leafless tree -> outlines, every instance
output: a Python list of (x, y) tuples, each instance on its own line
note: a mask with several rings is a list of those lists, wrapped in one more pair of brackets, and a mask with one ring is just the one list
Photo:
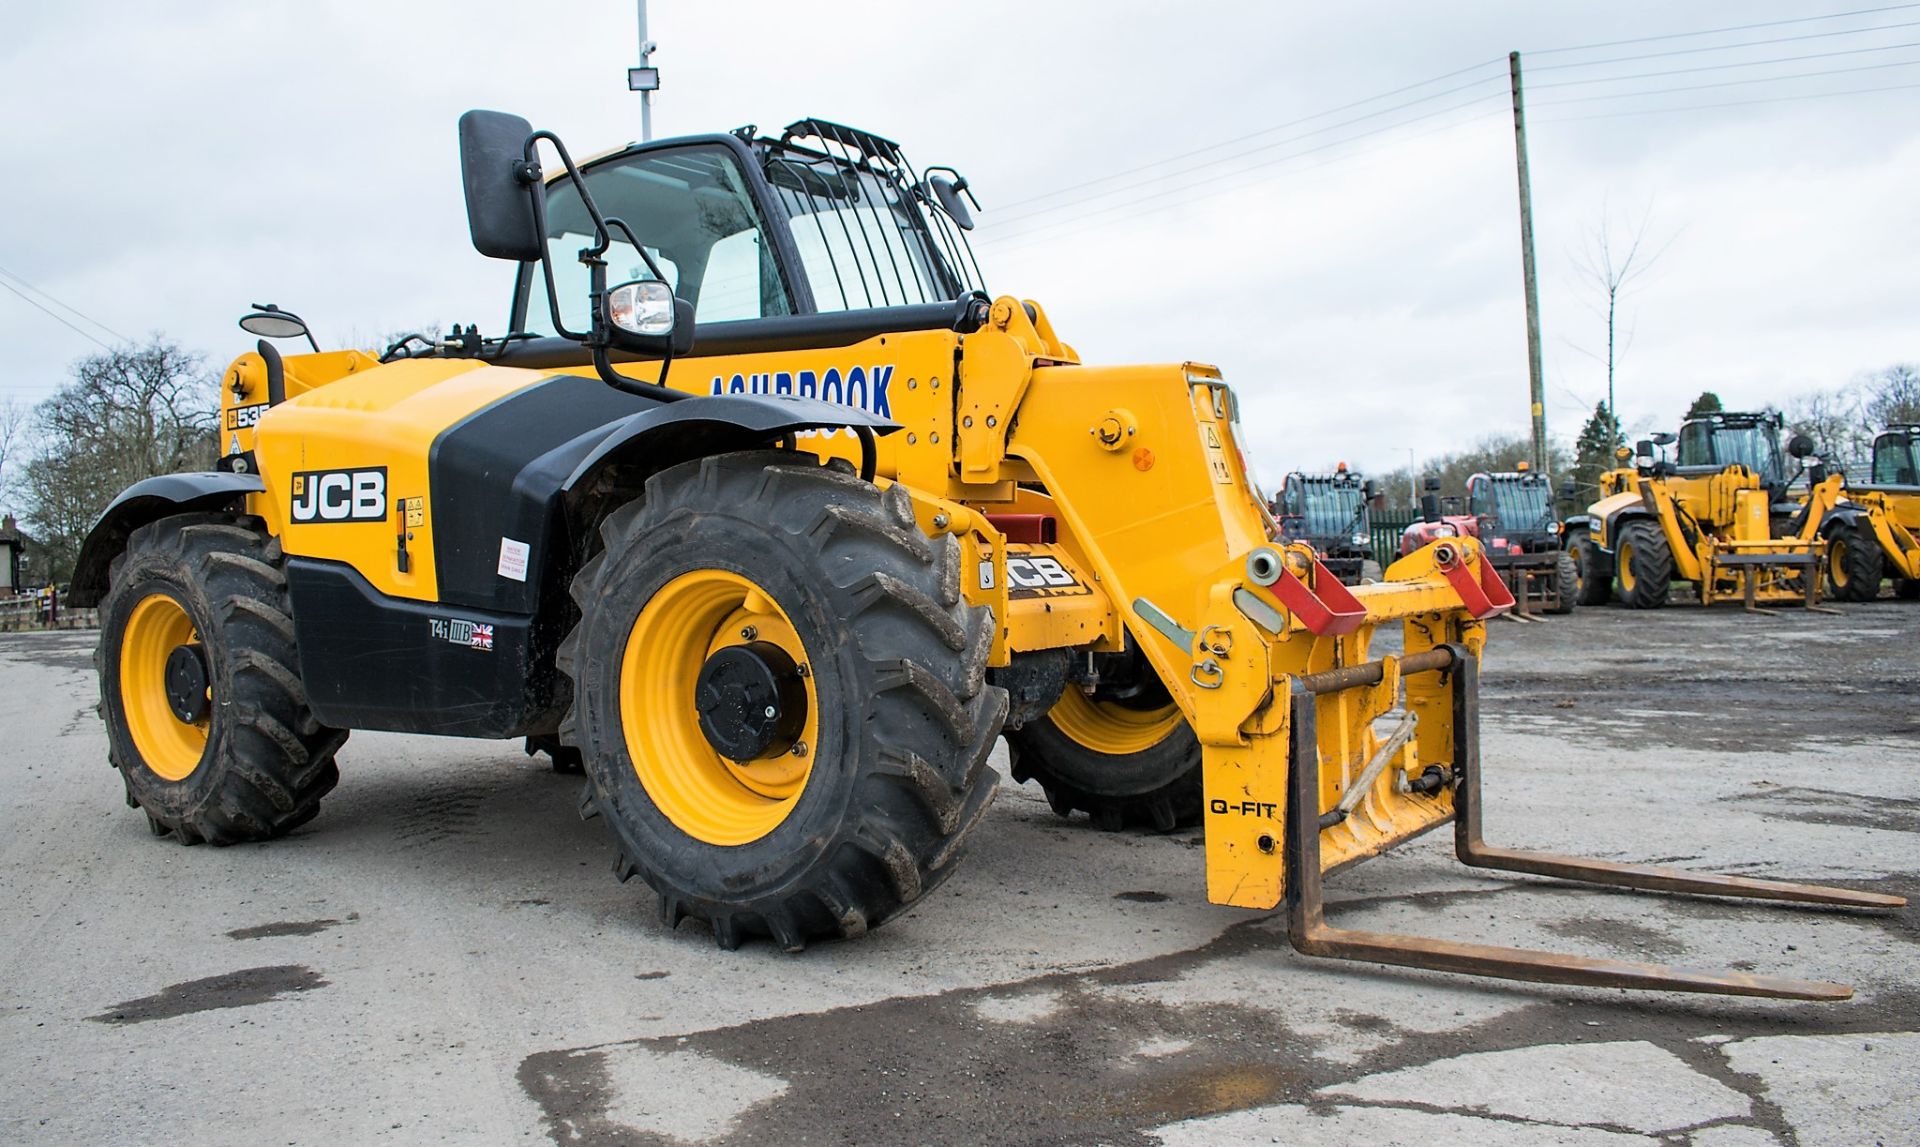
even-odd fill
[(1875, 431), (1891, 424), (1920, 424), (1920, 364), (1903, 363), (1891, 365), (1869, 374), (1860, 383), (1863, 394), (1863, 410)]
[(211, 467), (216, 453), (217, 375), (208, 371), (200, 357), (158, 337), (141, 346), (120, 348), (76, 361), (71, 382), (33, 411), (34, 453), (20, 469), (20, 485), (29, 525), (50, 556), (50, 577), (64, 580), (88, 528), (113, 497), (132, 483), (158, 474)]
[(0, 400), (0, 506), (10, 510), (18, 454), (31, 418), (31, 408), (15, 399)]
[(1603, 203), (1600, 222), (1588, 231), (1582, 246), (1572, 256), (1578, 279), (1591, 296), (1588, 306), (1605, 324), (1605, 353), (1601, 356), (1576, 345), (1575, 349), (1604, 363), (1607, 381), (1606, 409), (1616, 417), (1615, 384), (1617, 367), (1631, 343), (1633, 332), (1631, 316), (1622, 312), (1627, 297), (1669, 250), (1676, 236), (1661, 241), (1651, 240), (1652, 206), (1650, 202), (1636, 221), (1616, 222), (1609, 206)]

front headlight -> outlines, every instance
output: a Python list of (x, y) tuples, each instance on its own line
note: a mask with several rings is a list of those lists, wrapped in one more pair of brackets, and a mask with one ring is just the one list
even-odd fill
[(1435, 526), (1433, 533), (1435, 537), (1448, 537), (1457, 536), (1458, 531), (1454, 526), (1450, 524), (1443, 523)]
[(1549, 524), (1547, 531), (1551, 535), (1557, 535), (1561, 533), (1562, 529), (1562, 524), (1558, 522), (1554, 522)]
[(1366, 546), (1370, 541), (1370, 535), (1365, 533), (1355, 533), (1351, 539), (1352, 543), (1357, 546)]

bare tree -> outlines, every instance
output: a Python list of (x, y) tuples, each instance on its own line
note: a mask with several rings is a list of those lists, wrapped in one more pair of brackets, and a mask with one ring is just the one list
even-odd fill
[(1876, 431), (1890, 424), (1920, 424), (1920, 365), (1906, 363), (1892, 365), (1870, 374), (1859, 382), (1864, 396), (1862, 403), (1865, 415), (1872, 422), (1871, 429)]
[(51, 579), (64, 580), (88, 528), (114, 496), (132, 483), (158, 474), (211, 467), (216, 453), (217, 375), (207, 370), (200, 357), (158, 337), (141, 346), (120, 348), (76, 361), (71, 382), (34, 411), (35, 452), (19, 472), (27, 519), (49, 554)]
[(1786, 402), (1783, 413), (1788, 431), (1793, 434), (1803, 434), (1813, 440), (1817, 452), (1830, 463), (1842, 466), (1861, 463), (1866, 459), (1870, 441), (1858, 386), (1844, 386), (1828, 389), (1815, 389), (1794, 396)]
[(0, 402), (0, 507), (10, 508), (18, 454), (31, 418), (31, 409), (17, 400), (9, 398)]
[(1604, 357), (1577, 346), (1574, 348), (1604, 363), (1607, 380), (1606, 410), (1617, 419), (1615, 388), (1617, 365), (1632, 342), (1632, 324), (1622, 310), (1628, 294), (1654, 267), (1672, 245), (1674, 236), (1658, 243), (1649, 240), (1652, 218), (1651, 202), (1637, 220), (1616, 224), (1611, 209), (1604, 202), (1599, 223), (1588, 231), (1582, 248), (1572, 255), (1578, 278), (1596, 297), (1588, 306), (1605, 322), (1606, 341)]

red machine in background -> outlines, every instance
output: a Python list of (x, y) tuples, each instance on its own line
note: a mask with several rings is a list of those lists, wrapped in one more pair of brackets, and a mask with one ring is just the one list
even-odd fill
[(1457, 498), (1438, 498), (1439, 480), (1426, 479), (1427, 494), (1422, 500), (1423, 518), (1402, 532), (1399, 553), (1403, 556), (1439, 538), (1459, 535), (1479, 539), (1491, 564), (1499, 572), (1516, 600), (1516, 615), (1527, 616), (1536, 611), (1554, 614), (1570, 613), (1577, 604), (1577, 568), (1562, 546), (1562, 530), (1547, 476), (1533, 471), (1521, 461), (1512, 472), (1476, 473), (1467, 480), (1467, 509), (1462, 513)]

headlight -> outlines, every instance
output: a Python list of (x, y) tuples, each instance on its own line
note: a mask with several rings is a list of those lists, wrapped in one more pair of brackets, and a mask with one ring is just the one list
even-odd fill
[(1432, 534), (1437, 537), (1446, 537), (1457, 536), (1458, 530), (1450, 524), (1441, 523), (1435, 526)]
[(1370, 535), (1365, 533), (1355, 533), (1351, 539), (1352, 543), (1357, 546), (1364, 546), (1370, 543)]
[(672, 289), (666, 283), (656, 280), (626, 282), (607, 291), (605, 304), (607, 320), (617, 329), (639, 336), (658, 337), (672, 333), (675, 319)]
[(1548, 524), (1547, 531), (1550, 535), (1557, 535), (1561, 533), (1562, 529), (1561, 523), (1557, 522)]

